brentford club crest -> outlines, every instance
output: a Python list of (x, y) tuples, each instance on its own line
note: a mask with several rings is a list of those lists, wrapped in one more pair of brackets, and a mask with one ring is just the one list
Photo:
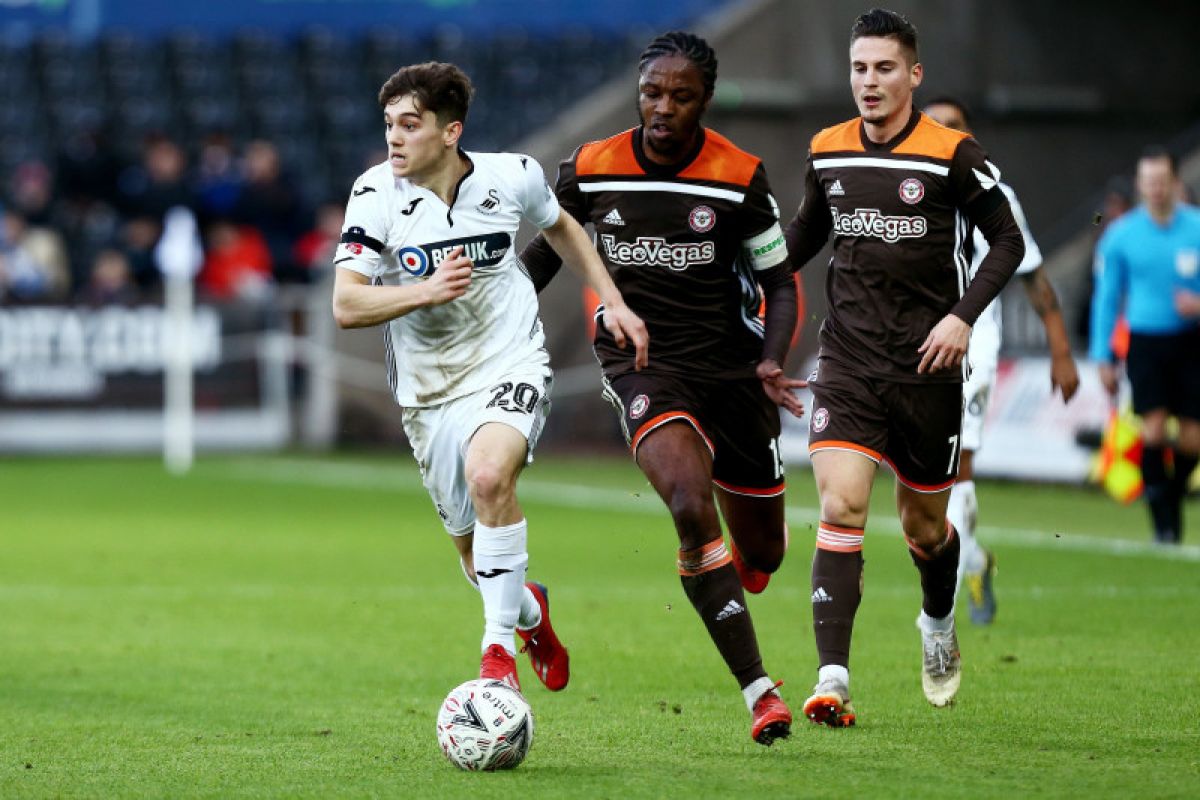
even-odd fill
[(910, 177), (901, 182), (899, 189), (899, 195), (902, 201), (910, 205), (916, 204), (924, 197), (925, 189), (920, 180)]
[(629, 409), (629, 415), (631, 419), (639, 419), (645, 414), (649, 406), (649, 400), (647, 395), (643, 394), (639, 394), (633, 400)]
[(709, 207), (705, 205), (701, 205), (694, 208), (689, 215), (689, 224), (692, 230), (698, 233), (704, 233), (712, 229), (715, 224), (715, 212)]
[(811, 420), (811, 428), (814, 433), (820, 433), (826, 428), (829, 422), (829, 413), (826, 408), (821, 407), (814, 410)]

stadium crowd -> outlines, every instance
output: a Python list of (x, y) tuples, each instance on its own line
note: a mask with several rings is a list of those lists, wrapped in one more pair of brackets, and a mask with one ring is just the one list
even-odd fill
[(3, 227), (0, 231), (0, 302), (7, 304), (74, 302), (88, 304), (129, 303), (155, 299), (162, 284), (154, 253), (168, 208), (184, 205), (195, 213), (203, 235), (204, 260), (196, 282), (207, 298), (219, 301), (260, 298), (272, 285), (309, 283), (327, 269), (343, 222), (340, 202), (310, 204), (284, 167), (277, 145), (259, 138), (239, 147), (224, 133), (209, 134), (194, 160), (179, 142), (162, 133), (145, 136), (138, 160), (123, 164), (97, 131), (82, 132), (51, 162), (33, 158), (16, 165), (4, 187)]

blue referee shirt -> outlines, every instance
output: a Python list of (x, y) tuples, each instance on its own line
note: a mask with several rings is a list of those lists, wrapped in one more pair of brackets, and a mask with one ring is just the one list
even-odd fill
[(1110, 340), (1124, 299), (1124, 311), (1132, 333), (1161, 335), (1181, 332), (1198, 324), (1196, 320), (1183, 317), (1174, 308), (1174, 295), (1178, 288), (1200, 293), (1200, 208), (1178, 203), (1171, 219), (1165, 227), (1155, 222), (1144, 205), (1140, 205), (1113, 223), (1098, 242), (1095, 264), (1095, 287), (1092, 303), (1089, 357), (1097, 361), (1110, 362), (1114, 360)]

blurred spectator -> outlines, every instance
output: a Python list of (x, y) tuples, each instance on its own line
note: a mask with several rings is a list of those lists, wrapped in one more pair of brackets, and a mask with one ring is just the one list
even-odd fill
[(146, 137), (143, 143), (141, 162), (128, 168), (121, 172), (118, 184), (120, 208), (127, 215), (152, 216), (161, 222), (167, 210), (174, 206), (193, 206), (193, 197), (186, 178), (187, 158), (183, 150), (176, 142), (161, 134), (155, 134)]
[(317, 209), (315, 227), (302, 236), (296, 243), (293, 251), (295, 263), (299, 269), (307, 273), (309, 282), (314, 282), (331, 270), (333, 254), (340, 239), (344, 218), (344, 208), (341, 203), (326, 202)]
[(59, 190), (64, 200), (72, 204), (86, 206), (99, 202), (115, 205), (117, 177), (120, 172), (120, 161), (100, 130), (84, 129), (70, 138), (60, 154), (57, 171), (59, 182)]
[(197, 209), (203, 222), (214, 217), (230, 217), (235, 211), (245, 183), (244, 175), (240, 172), (232, 139), (224, 132), (213, 132), (206, 137), (201, 147), (194, 185), (196, 197)]
[(135, 284), (142, 293), (152, 293), (161, 286), (161, 274), (155, 256), (155, 249), (162, 231), (162, 218), (148, 215), (140, 215), (123, 222), (117, 241), (130, 266), (131, 276)]
[(54, 189), (53, 176), (48, 166), (40, 160), (34, 159), (19, 163), (13, 171), (8, 187), (9, 197), (13, 207), (32, 225), (42, 227), (54, 225), (53, 215)]
[(113, 304), (129, 305), (135, 303), (139, 298), (139, 292), (133, 281), (133, 275), (129, 260), (121, 250), (114, 248), (105, 248), (98, 253), (91, 265), (87, 282), (77, 294), (78, 302), (94, 306)]
[(254, 140), (247, 146), (243, 160), (246, 182), (236, 207), (235, 219), (242, 224), (252, 226), (260, 232), (269, 250), (275, 277), (279, 282), (303, 282), (308, 276), (297, 268), (293, 260), (292, 249), (295, 239), (304, 232), (308, 225), (298, 191), (284, 173), (279, 152), (273, 143), (263, 140)]
[(51, 229), (29, 225), (23, 215), (15, 209), (7, 208), (0, 212), (3, 218), (0, 228), (0, 297), (7, 301), (26, 302), (50, 302), (64, 298), (69, 291), (70, 275), (65, 245), (60, 234)]
[(205, 245), (206, 255), (198, 280), (203, 291), (210, 297), (217, 300), (258, 300), (269, 292), (272, 282), (272, 267), (271, 254), (264, 238), (256, 228), (235, 224), (226, 220), (216, 220), (208, 226)]

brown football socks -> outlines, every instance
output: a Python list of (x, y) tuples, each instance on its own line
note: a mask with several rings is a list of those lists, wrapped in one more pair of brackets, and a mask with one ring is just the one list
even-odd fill
[(822, 522), (818, 526), (817, 545), (812, 564), (812, 606), (813, 624), (820, 666), (832, 665), (849, 666), (849, 657), (854, 619), (862, 597), (863, 556), (862, 551), (863, 529)]
[(712, 640), (742, 689), (765, 675), (752, 621), (745, 603), (743, 588), (723, 539), (718, 539), (699, 548), (678, 551), (678, 567), (683, 589), (705, 625)]
[(935, 619), (943, 619), (952, 613), (956, 594), (957, 574), (960, 546), (959, 538), (953, 526), (946, 521), (947, 537), (931, 551), (927, 551), (917, 545), (906, 537), (912, 559), (919, 572), (923, 593), (923, 609), (926, 615)]

